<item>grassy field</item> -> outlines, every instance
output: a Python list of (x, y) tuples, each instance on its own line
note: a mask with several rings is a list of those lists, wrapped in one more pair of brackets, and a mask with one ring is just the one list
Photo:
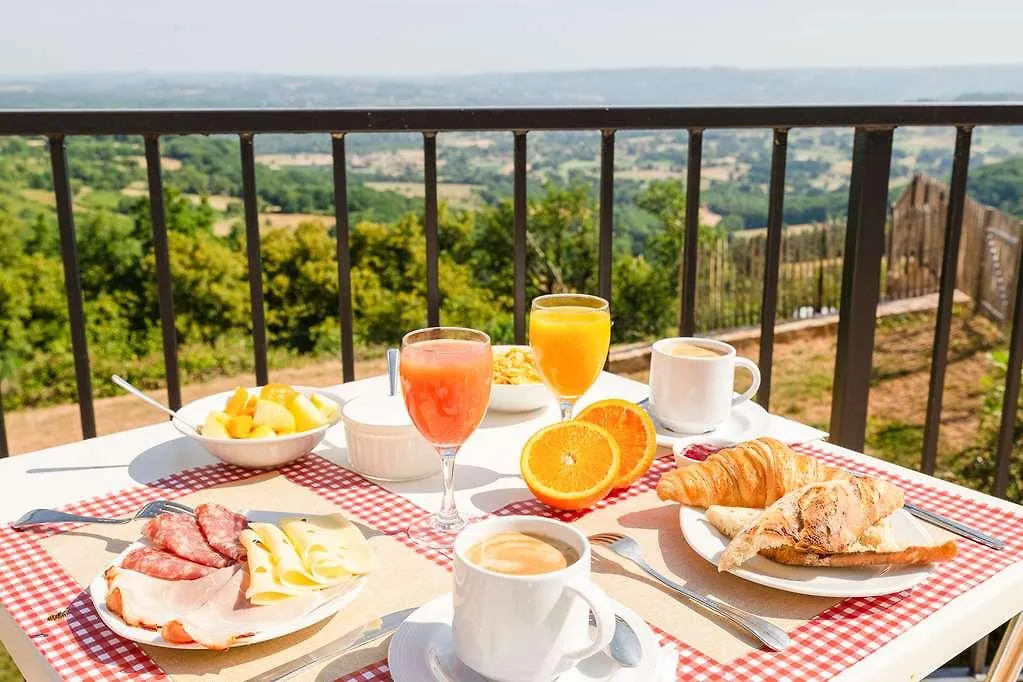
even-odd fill
[(19, 682), (23, 679), (17, 668), (7, 654), (6, 649), (0, 643), (0, 682)]
[[(476, 192), (479, 186), (471, 184), (439, 182), (437, 186), (438, 199), (458, 208), (473, 208), (479, 206), (479, 198)], [(411, 182), (370, 181), (365, 183), (366, 187), (379, 191), (392, 191), (409, 198), (421, 198), (425, 196), (425, 187), (423, 183)]]

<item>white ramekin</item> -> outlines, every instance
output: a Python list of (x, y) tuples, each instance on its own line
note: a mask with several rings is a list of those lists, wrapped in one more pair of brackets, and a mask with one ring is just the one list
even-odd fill
[(344, 424), (349, 466), (354, 470), (370, 479), (385, 481), (404, 481), (428, 477), (440, 471), (440, 459), (438, 453), (420, 434), (410, 420), (402, 396), (358, 396), (344, 403), (341, 413)]

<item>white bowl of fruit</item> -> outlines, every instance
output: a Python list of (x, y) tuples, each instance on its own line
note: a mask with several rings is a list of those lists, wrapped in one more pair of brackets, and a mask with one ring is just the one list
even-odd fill
[(179, 416), (190, 423), (202, 425), (198, 434), (177, 419), (171, 421), (179, 431), (202, 444), (211, 454), (227, 463), (247, 468), (266, 468), (282, 466), (308, 453), (322, 441), (327, 430), (340, 420), (340, 403), (327, 392), (307, 387), (281, 384), (268, 384), (261, 387), (237, 389), (209, 396), (189, 403), (178, 410)]

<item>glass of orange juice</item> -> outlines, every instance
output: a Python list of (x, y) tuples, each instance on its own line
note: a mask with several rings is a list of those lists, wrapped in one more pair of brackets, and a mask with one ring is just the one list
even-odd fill
[(533, 299), (529, 323), (529, 341), (541, 376), (558, 399), (563, 420), (571, 419), (573, 407), (579, 397), (589, 389), (599, 376), (608, 355), (611, 323), (608, 302), (603, 298), (581, 294), (549, 294)]
[(492, 361), (490, 338), (483, 332), (467, 328), (437, 327), (409, 332), (402, 340), (399, 368), (405, 403), (411, 420), (423, 437), (437, 449), (442, 461), (443, 494), (440, 512), (413, 523), (408, 530), (409, 537), (417, 543), (436, 548), (451, 548), (456, 534), (467, 524), (457, 511), (454, 496), (453, 478), (455, 458), (459, 449), (480, 424), (486, 411), (491, 391)]

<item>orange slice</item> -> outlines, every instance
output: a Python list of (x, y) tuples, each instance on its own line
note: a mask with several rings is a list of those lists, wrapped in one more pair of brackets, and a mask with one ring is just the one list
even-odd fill
[(620, 449), (612, 437), (605, 429), (588, 422), (567, 421), (548, 426), (534, 434), (524, 446), (520, 462), (522, 476), (531, 492), (542, 502), (557, 509), (574, 510), (587, 508), (603, 498), (609, 493), (618, 477), (621, 458)]
[(598, 425), (608, 431), (619, 447), (622, 458), (620, 473), (613, 488), (627, 487), (646, 473), (655, 458), (657, 446), (655, 426), (647, 412), (634, 403), (619, 399), (609, 399), (597, 402), (589, 406), (577, 415), (574, 419)]

